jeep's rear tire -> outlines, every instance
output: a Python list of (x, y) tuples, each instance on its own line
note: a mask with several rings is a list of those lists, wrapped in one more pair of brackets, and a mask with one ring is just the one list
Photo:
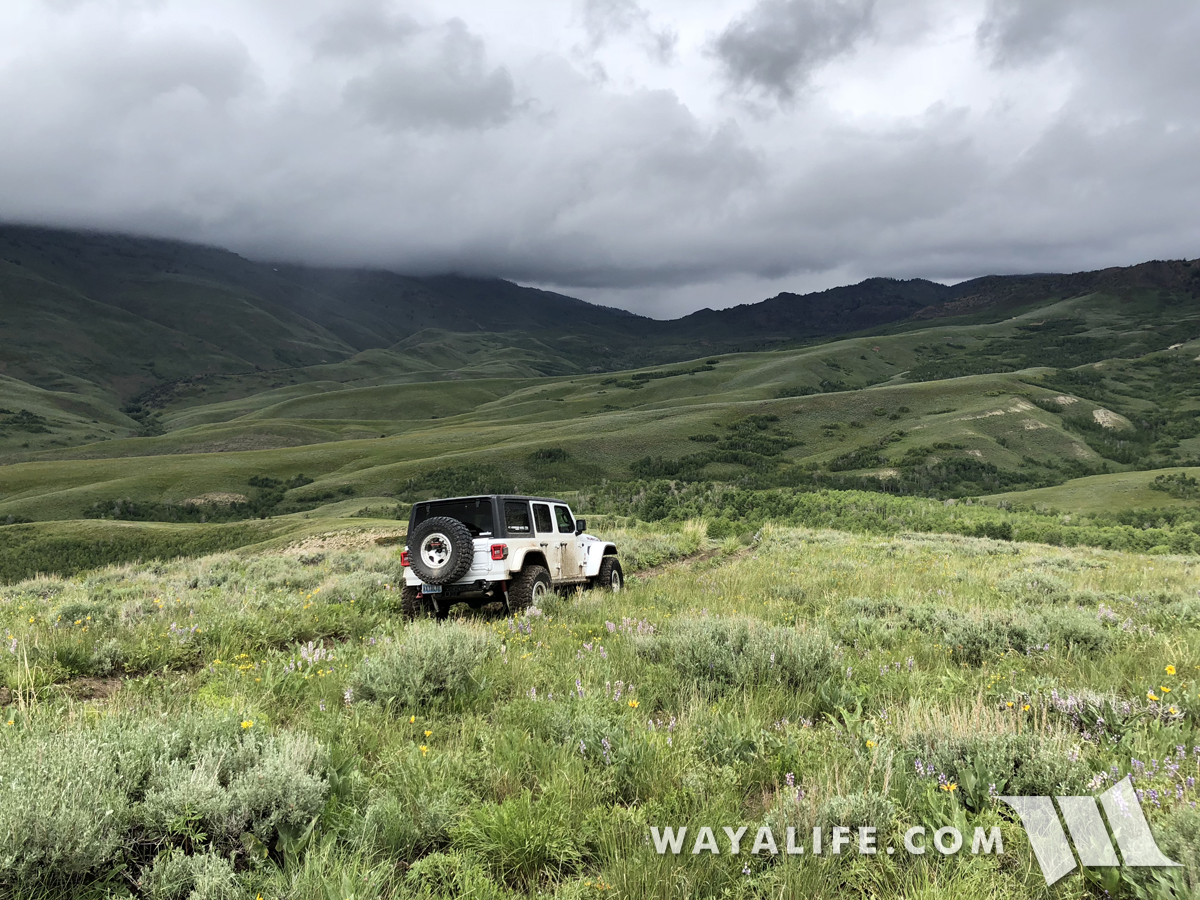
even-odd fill
[(471, 533), (463, 523), (453, 518), (442, 516), (429, 518), (417, 525), (409, 539), (411, 569), (427, 584), (436, 585), (453, 583), (465, 575), (473, 562), (474, 546)]
[(550, 572), (543, 566), (532, 564), (524, 567), (512, 580), (507, 593), (509, 610), (513, 615), (526, 611), (530, 606), (543, 602), (553, 591)]
[(445, 603), (438, 604), (432, 597), (419, 594), (420, 589), (416, 587), (404, 586), (402, 590), (401, 607), (402, 616), (405, 621), (413, 621), (432, 617), (438, 620), (444, 620), (448, 617), (449, 604)]
[(618, 593), (623, 589), (624, 583), (623, 570), (617, 557), (609, 555), (603, 558), (597, 575), (594, 582), (594, 587), (605, 592)]
[(423, 598), (418, 597), (419, 588), (405, 585), (402, 589), (401, 602), (401, 612), (405, 621), (411, 621), (428, 614), (427, 601)]

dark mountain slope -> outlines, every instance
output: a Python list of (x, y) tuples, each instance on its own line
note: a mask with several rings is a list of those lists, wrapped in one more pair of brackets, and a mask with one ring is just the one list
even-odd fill
[[(222, 397), (286, 383), (342, 379), (336, 368), (363, 352), (392, 348), (404, 355), (419, 345), (422, 370), (442, 359), (446, 374), (549, 374), (633, 368), (733, 351), (768, 349), (930, 318), (967, 315), (1000, 318), (1013, 307), (1100, 291), (1123, 297), (1194, 298), (1200, 296), (1200, 270), (1194, 262), (1163, 262), (1070, 275), (989, 276), (949, 287), (928, 281), (877, 278), (808, 295), (785, 293), (759, 303), (698, 312), (675, 321), (658, 321), (501, 280), (454, 276), (412, 277), (384, 271), (323, 268), (254, 262), (220, 249), (169, 241), (18, 226), (0, 226), (0, 373), (59, 391), (88, 384), (121, 400), (171, 394), (181, 382), (225, 377)], [(509, 348), (507, 371), (475, 362), (497, 358), (497, 348)], [(246, 385), (229, 385), (228, 376), (248, 377)], [(350, 363), (344, 370), (360, 374), (364, 366)]]
[(912, 315), (916, 319), (942, 318), (990, 309), (1000, 311), (1056, 298), (1067, 298), (1102, 292), (1125, 300), (1155, 292), (1174, 297), (1200, 299), (1200, 260), (1183, 260), (1161, 261), (1156, 260), (1132, 266), (1069, 274), (1041, 274), (979, 277), (951, 287), (951, 298), (942, 303), (928, 306)]
[(672, 328), (687, 334), (712, 336), (733, 334), (762, 337), (776, 336), (780, 340), (791, 340), (860, 331), (909, 318), (927, 308), (955, 298), (955, 289), (920, 278), (906, 281), (886, 278), (871, 278), (857, 284), (805, 295), (786, 292), (756, 304), (745, 304), (721, 310), (704, 309), (671, 323)]

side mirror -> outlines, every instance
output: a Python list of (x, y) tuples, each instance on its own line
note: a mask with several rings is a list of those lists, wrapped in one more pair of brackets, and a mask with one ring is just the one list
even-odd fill
[(579, 535), (583, 534), (586, 529), (586, 519), (576, 519), (575, 524), (575, 534)]

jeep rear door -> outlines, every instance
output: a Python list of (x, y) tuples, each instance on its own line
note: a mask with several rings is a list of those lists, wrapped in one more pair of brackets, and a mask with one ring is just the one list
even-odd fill
[(581, 536), (575, 535), (575, 523), (572, 515), (568, 507), (557, 503), (554, 507), (554, 511), (561, 552), (561, 573), (563, 578), (568, 580), (581, 578), (583, 561)]
[(534, 517), (534, 524), (540, 548), (545, 555), (552, 580), (558, 581), (562, 579), (563, 564), (561, 540), (554, 527), (554, 519), (548, 504), (533, 502), (532, 506)]

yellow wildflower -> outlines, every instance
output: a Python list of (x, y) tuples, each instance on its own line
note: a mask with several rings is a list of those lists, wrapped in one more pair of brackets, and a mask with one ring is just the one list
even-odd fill
[(411, 715), (413, 716), (410, 716), (410, 724), (414, 724), (415, 722), (415, 715)]
[(1176, 668), (1172, 665), (1168, 665), (1165, 669), (1166, 674), (1173, 676), (1176, 674)]
[(429, 730), (425, 730), (424, 734), (427, 738), (431, 736), (433, 731)]
[(1160, 690), (1164, 693), (1170, 693), (1171, 689), (1171, 688), (1164, 686), (1160, 686)]
[(872, 749), (876, 746), (876, 742), (872, 740), (866, 740), (866, 746), (868, 749)]
[(420, 747), (419, 748), (423, 755), (426, 755), (428, 752), (428, 747), (425, 745), (420, 745)]
[(254, 724), (253, 720), (246, 719), (241, 722), (241, 728), (246, 729), (252, 728)]
[(1151, 691), (1147, 691), (1147, 699), (1153, 701), (1158, 701), (1160, 698)]
[(948, 792), (952, 792), (957, 789), (957, 785), (954, 781), (949, 783), (940, 785), (941, 790)]
[(633, 699), (628, 702), (629, 707), (636, 709), (639, 705), (639, 701)]

